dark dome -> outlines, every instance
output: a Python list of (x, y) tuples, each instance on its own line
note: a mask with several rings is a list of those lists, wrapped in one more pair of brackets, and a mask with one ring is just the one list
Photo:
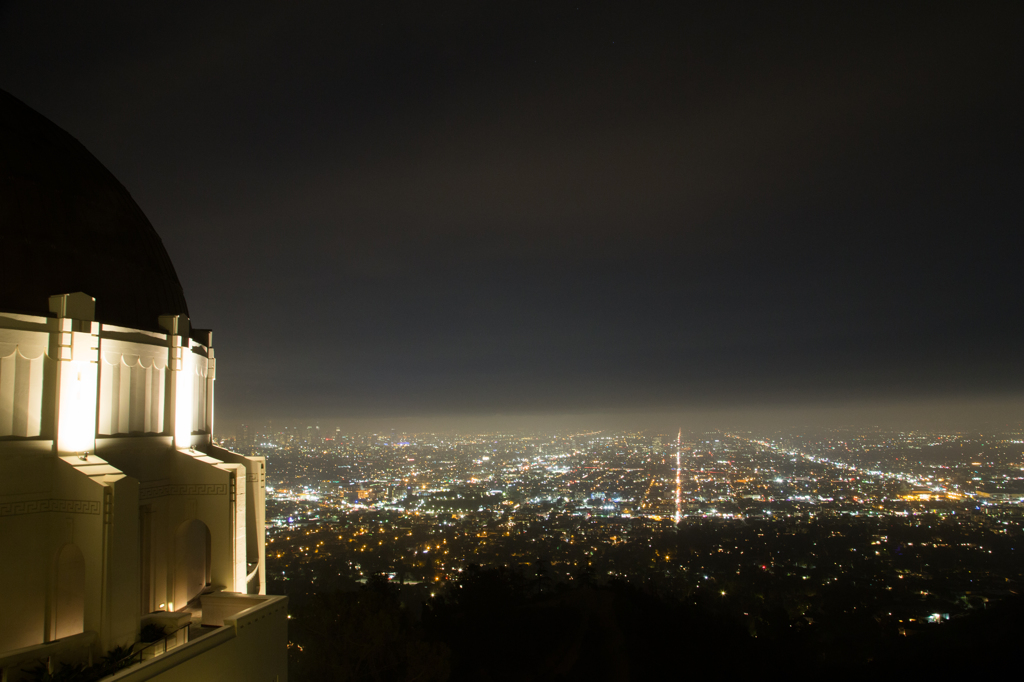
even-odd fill
[(48, 300), (51, 295), (81, 291), (96, 298), (96, 319), (101, 322), (142, 329), (159, 330), (158, 316), (166, 314), (188, 314), (184, 293), (160, 237), (125, 188), (88, 150), (62, 129), (9, 94), (0, 89), (0, 307), (0, 311), (49, 316)]

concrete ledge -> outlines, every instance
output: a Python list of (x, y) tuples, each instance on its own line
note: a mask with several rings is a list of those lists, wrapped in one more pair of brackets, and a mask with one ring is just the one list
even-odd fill
[(191, 614), (186, 612), (176, 612), (156, 611), (143, 616), (140, 624), (144, 627), (151, 624), (156, 625), (162, 628), (167, 632), (171, 632), (188, 625), (191, 621)]
[(167, 653), (121, 671), (104, 679), (104, 682), (140, 682), (151, 679), (236, 637), (235, 628), (226, 626), (217, 629), (209, 634), (172, 649)]
[(257, 595), (244, 595), (237, 593), (229, 593), (221, 592), (207, 595), (201, 596), (202, 612), (202, 622), (204, 626), (223, 626), (228, 621), (244, 613), (262, 605), (266, 602), (267, 598)]

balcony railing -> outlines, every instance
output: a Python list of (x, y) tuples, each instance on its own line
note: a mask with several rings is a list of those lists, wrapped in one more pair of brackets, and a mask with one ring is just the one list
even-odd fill
[[(183, 625), (146, 649), (134, 653), (133, 664), (103, 682), (144, 682), (162, 674), (187, 661), (202, 657), (214, 669), (226, 664), (237, 673), (234, 679), (243, 680), (276, 677), (283, 680), (287, 678), (287, 653), (284, 645), (287, 640), (287, 598), (280, 596), (248, 595), (233, 593), (216, 593), (202, 596), (202, 635), (188, 634), (188, 626)], [(186, 637), (179, 644), (172, 641), (175, 637)]]
[(186, 643), (190, 642), (190, 632), (191, 624), (186, 624), (167, 634), (155, 641), (146, 643), (129, 657), (130, 665), (143, 662), (165, 653), (169, 650)]

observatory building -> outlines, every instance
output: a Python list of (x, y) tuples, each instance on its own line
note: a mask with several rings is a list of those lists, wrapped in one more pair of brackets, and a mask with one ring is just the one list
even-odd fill
[(264, 502), (265, 459), (232, 453), (213, 444), (215, 361), (212, 332), (191, 327), (184, 293), (160, 238), (123, 186), (74, 138), (12, 96), (0, 90), (0, 542), (0, 669), (4, 681), (15, 682), (34, 669), (81, 665), (107, 680), (286, 680), (286, 598), (265, 595)]

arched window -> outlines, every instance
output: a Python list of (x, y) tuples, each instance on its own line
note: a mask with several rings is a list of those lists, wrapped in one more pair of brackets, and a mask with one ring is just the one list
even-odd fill
[(179, 526), (176, 533), (175, 554), (174, 605), (179, 610), (185, 606), (188, 601), (199, 595), (210, 580), (211, 553), (209, 529), (201, 520), (189, 520)]
[(84, 622), (85, 564), (81, 550), (75, 544), (65, 544), (58, 553), (56, 561), (56, 589), (54, 607), (54, 637), (58, 639), (83, 632)]

